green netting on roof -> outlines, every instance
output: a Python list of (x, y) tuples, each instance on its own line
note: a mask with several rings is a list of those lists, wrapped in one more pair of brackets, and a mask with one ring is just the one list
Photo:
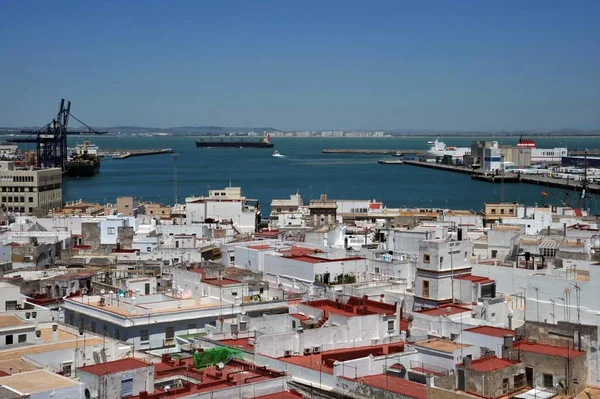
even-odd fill
[(243, 360), (242, 353), (234, 349), (223, 347), (215, 348), (201, 352), (195, 352), (193, 358), (196, 368), (200, 369), (220, 363), (226, 364), (234, 358), (238, 359)]

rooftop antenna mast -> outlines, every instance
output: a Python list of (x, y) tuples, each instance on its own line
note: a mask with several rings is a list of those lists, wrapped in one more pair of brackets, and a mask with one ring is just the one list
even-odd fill
[(584, 153), (584, 174), (582, 184), (582, 190), (580, 202), (580, 207), (582, 210), (586, 209), (586, 192), (588, 180), (587, 177), (588, 162), (587, 161), (588, 149), (586, 149)]

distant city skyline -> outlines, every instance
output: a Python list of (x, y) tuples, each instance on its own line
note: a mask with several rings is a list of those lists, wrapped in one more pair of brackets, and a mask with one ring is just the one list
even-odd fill
[(373, 3), (354, 1), (260, 3), (237, 1), (207, 3), (184, 0), (172, 3), (156, 1), (90, 2), (63, 1), (57, 4), (36, 0), (5, 3), (0, 18), (0, 46), (0, 127), (44, 126), (56, 115), (60, 97), (73, 101), (73, 114), (92, 126), (143, 126), (147, 127), (210, 126), (271, 127), (287, 131), (322, 130), (505, 131), (579, 129), (600, 129), (600, 27), (597, 23), (600, 2), (581, 0), (567, 3), (540, 1), (491, 3), (474, 1), (420, 3), (385, 0)]

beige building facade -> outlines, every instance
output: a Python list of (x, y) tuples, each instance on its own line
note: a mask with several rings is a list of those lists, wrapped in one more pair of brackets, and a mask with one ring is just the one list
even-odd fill
[(60, 168), (37, 169), (31, 168), (16, 168), (14, 162), (6, 161), (0, 163), (0, 176), (1, 206), (5, 211), (18, 213), (24, 215), (32, 214), (34, 210), (39, 209), (46, 211), (61, 208), (63, 204), (62, 197), (62, 172)]

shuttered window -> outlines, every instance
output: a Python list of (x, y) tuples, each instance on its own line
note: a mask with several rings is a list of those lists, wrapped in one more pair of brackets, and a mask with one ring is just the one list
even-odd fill
[(132, 396), (133, 394), (133, 377), (130, 375), (123, 375), (121, 379), (121, 397), (125, 397)]

